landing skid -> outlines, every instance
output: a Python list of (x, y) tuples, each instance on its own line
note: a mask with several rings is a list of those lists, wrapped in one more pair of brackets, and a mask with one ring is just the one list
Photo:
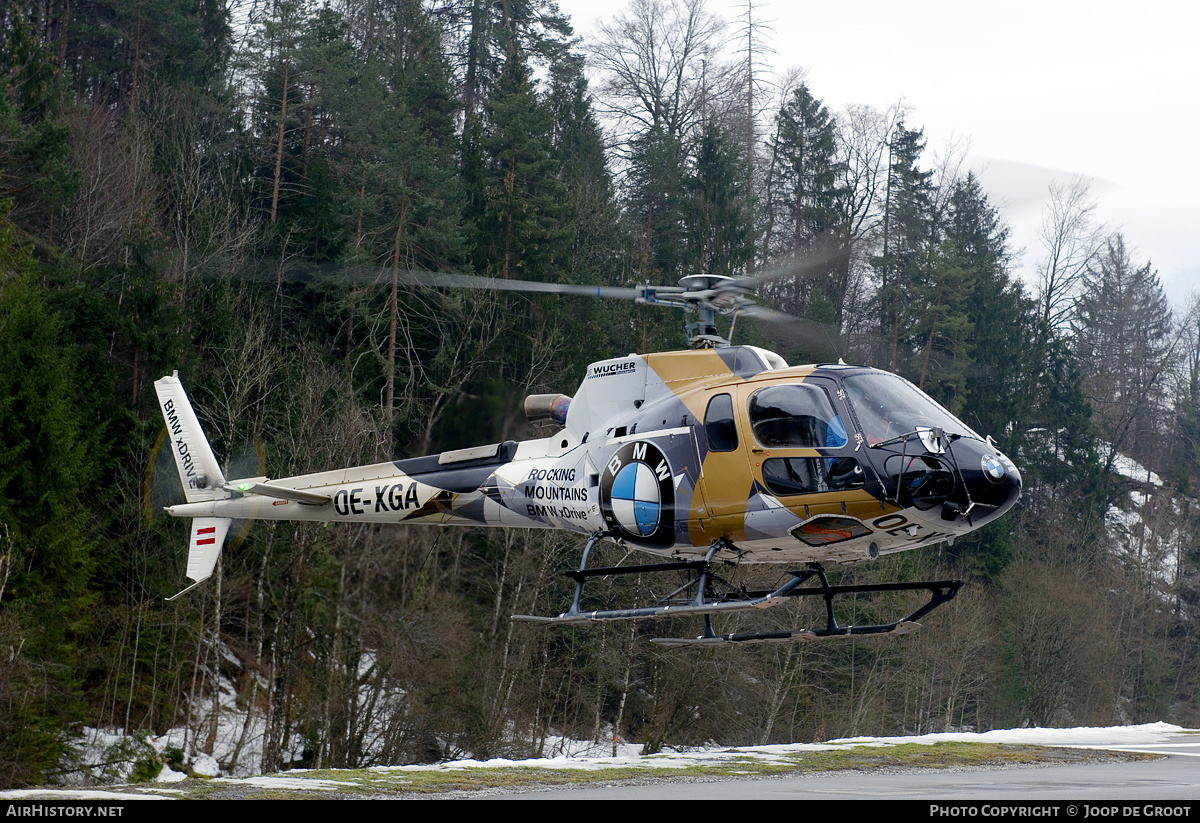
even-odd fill
[(776, 642), (774, 643), (801, 642), (842, 638), (860, 634), (868, 634), (858, 630), (868, 628), (884, 629), (868, 633), (872, 634), (901, 635), (910, 633), (920, 628), (922, 624), (914, 621), (903, 620), (883, 627), (846, 627), (841, 633), (831, 634), (823, 630), (808, 629), (778, 632), (746, 633), (719, 635), (711, 634), (711, 626), (706, 620), (706, 634), (693, 638), (652, 638), (650, 642), (664, 646), (677, 647), (710, 646), (726, 644)]
[[(737, 548), (727, 541), (715, 541), (703, 560), (588, 569), (591, 554), (600, 540), (612, 537), (610, 533), (600, 531), (589, 538), (578, 570), (567, 572), (577, 583), (570, 610), (553, 617), (514, 614), (514, 620), (554, 625), (574, 625), (613, 620), (703, 615), (705, 619), (705, 633), (695, 638), (654, 638), (651, 642), (669, 646), (695, 646), (763, 642), (799, 642), (870, 635), (903, 635), (920, 628), (920, 618), (956, 596), (964, 581), (951, 580), (838, 586), (831, 586), (820, 563), (809, 563), (807, 570), (791, 571), (791, 578), (773, 591), (749, 591), (731, 586), (712, 572), (712, 560), (720, 550)], [(680, 570), (696, 571), (695, 597), (687, 601), (678, 596), (693, 584), (685, 585), (650, 607), (613, 610), (582, 611), (580, 607), (584, 586), (588, 579), (626, 574), (644, 574)], [(712, 630), (711, 615), (762, 610), (781, 604), (789, 597), (822, 596), (826, 605), (826, 624), (824, 628), (771, 632), (716, 634)], [(857, 626), (838, 626), (834, 615), (833, 602), (836, 597), (849, 594), (922, 590), (930, 591), (929, 601), (905, 617), (892, 623)], [(815, 579), (818, 585), (805, 587), (805, 583)]]

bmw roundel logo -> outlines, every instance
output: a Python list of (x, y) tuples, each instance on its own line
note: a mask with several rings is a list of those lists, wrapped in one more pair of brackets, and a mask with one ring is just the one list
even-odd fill
[(654, 444), (646, 442), (632, 442), (621, 447), (604, 468), (600, 482), (600, 501), (602, 515), (607, 526), (619, 536), (631, 542), (654, 545), (671, 545), (674, 541), (674, 484), (669, 464), (665, 456)]
[(982, 470), (989, 480), (995, 482), (999, 482), (1004, 479), (1006, 471), (1002, 462), (995, 455), (984, 455), (981, 460)]

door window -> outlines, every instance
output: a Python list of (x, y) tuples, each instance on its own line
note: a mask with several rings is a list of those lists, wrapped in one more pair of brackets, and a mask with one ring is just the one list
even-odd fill
[(766, 388), (750, 396), (749, 413), (752, 431), (756, 440), (765, 448), (841, 448), (847, 441), (845, 429), (823, 389), (807, 384), (786, 384)]
[(732, 399), (729, 394), (718, 394), (711, 399), (706, 410), (705, 419), (705, 431), (710, 451), (724, 452), (737, 450), (738, 440)]

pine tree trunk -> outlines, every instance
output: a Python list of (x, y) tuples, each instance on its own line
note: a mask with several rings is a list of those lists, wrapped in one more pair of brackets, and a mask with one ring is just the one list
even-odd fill
[(384, 443), (386, 456), (391, 456), (393, 451), (393, 429), (396, 341), (398, 318), (398, 270), (401, 258), (401, 248), (406, 217), (407, 201), (402, 198), (397, 223), (397, 227), (393, 250), (391, 295), (390, 302), (390, 320), (387, 365), (387, 376), (384, 413), (385, 417), (385, 432)]
[(283, 87), (280, 118), (277, 139), (277, 152), (275, 164), (270, 222), (273, 226), (277, 221), (278, 204), (280, 191), (283, 147), (287, 112), (289, 73), (290, 66), (287, 58), (285, 55), (284, 66)]

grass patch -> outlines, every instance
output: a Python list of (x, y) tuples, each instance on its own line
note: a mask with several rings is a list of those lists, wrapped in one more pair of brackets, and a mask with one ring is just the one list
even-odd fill
[[(643, 765), (627, 764), (589, 768), (507, 767), (437, 767), (418, 769), (378, 769), (295, 771), (263, 776), (269, 785), (258, 785), (232, 780), (189, 780), (170, 785), (174, 797), (196, 799), (305, 799), (369, 797), (416, 797), (456, 793), (631, 782), (644, 783), (656, 780), (718, 779), (888, 769), (944, 769), (948, 768), (1049, 765), (1091, 762), (1124, 762), (1159, 758), (1143, 753), (987, 743), (942, 742), (930, 745), (912, 743), (876, 746), (850, 745), (826, 751), (800, 751), (767, 756), (731, 751), (712, 754), (707, 761), (675, 766), (653, 764), (670, 762), (671, 755), (646, 758)], [(153, 795), (157, 786), (144, 783), (136, 788)], [(297, 788), (307, 782), (312, 788)]]
[[(1091, 751), (1033, 746), (956, 742), (940, 742), (931, 745), (914, 743), (880, 746), (856, 746), (842, 750), (797, 753), (794, 757), (795, 770), (802, 773), (853, 770), (866, 770), (891, 767), (937, 769), (971, 767), (992, 767), (1002, 765), (1026, 765), (1075, 762), (1094, 759), (1095, 753)], [(1125, 760), (1123, 753), (1119, 758)]]

